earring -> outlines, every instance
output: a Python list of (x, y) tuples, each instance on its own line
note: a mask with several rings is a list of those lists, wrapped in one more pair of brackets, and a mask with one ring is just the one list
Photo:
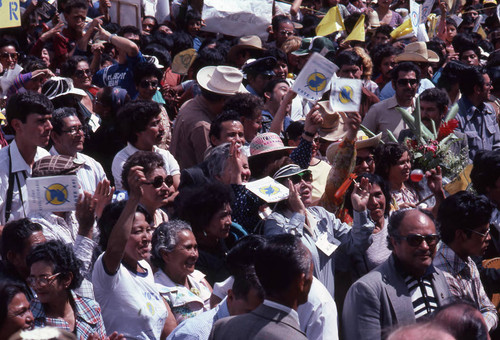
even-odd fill
[(205, 230), (203, 230), (203, 234), (205, 238), (206, 237), (208, 236)]

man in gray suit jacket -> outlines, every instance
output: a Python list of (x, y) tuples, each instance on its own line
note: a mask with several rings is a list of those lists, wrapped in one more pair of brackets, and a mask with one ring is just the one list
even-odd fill
[(246, 314), (220, 319), (215, 324), (209, 339), (224, 340), (251, 340), (307, 340), (305, 334), (300, 330), (297, 307), (306, 302), (313, 278), (313, 267), (311, 254), (298, 237), (290, 234), (282, 234), (270, 237), (266, 244), (256, 256), (255, 269), (260, 282), (265, 292), (265, 299), (262, 305), (251, 312)]
[(344, 338), (348, 340), (382, 339), (387, 335), (385, 331), (394, 326), (415, 323), (417, 319), (430, 314), (451, 295), (444, 275), (440, 270), (432, 266), (432, 262), (439, 239), (432, 216), (429, 212), (417, 209), (398, 210), (391, 216), (388, 227), (388, 233), (389, 247), (393, 252), (392, 256), (385, 262), (355, 282), (348, 291), (344, 304), (342, 320), (343, 324)]

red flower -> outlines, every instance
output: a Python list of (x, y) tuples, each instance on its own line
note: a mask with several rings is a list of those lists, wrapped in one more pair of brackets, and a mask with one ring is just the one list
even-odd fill
[(438, 136), (437, 140), (440, 141), (442, 140), (452, 133), (458, 126), (458, 122), (456, 119), (452, 119), (449, 121), (441, 124), (441, 125), (438, 132)]

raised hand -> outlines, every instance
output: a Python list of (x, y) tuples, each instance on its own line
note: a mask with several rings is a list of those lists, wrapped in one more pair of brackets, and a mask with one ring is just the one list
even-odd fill
[(369, 199), (370, 198), (371, 184), (367, 178), (361, 178), (359, 182), (354, 184), (354, 189), (351, 195), (351, 200), (353, 208), (356, 211), (361, 212), (366, 210)]
[(288, 203), (289, 209), (293, 212), (299, 213), (305, 216), (306, 214), (306, 209), (300, 197), (300, 195), (298, 191), (295, 187), (293, 183), (288, 178), (288, 186), (289, 190)]
[(115, 191), (115, 188), (110, 186), (110, 180), (105, 179), (98, 183), (96, 190), (93, 197), (96, 201), (95, 213), (98, 219), (102, 214), (103, 209), (111, 202), (113, 195)]
[(90, 238), (92, 238), (94, 222), (95, 222), (95, 215), (96, 201), (89, 192), (84, 192), (83, 195), (80, 195), (76, 206), (76, 217), (79, 224), (78, 234)]
[(137, 200), (141, 198), (143, 194), (142, 185), (147, 182), (143, 171), (143, 167), (139, 166), (135, 166), (130, 169), (127, 180), (129, 187), (129, 197)]

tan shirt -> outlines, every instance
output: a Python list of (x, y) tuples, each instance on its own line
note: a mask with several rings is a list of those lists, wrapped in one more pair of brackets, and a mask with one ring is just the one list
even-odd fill
[(207, 101), (200, 95), (183, 104), (180, 109), (179, 114), (174, 123), (172, 138), (169, 151), (173, 154), (175, 158), (178, 162), (181, 170), (197, 165), (203, 161), (204, 153), (209, 145), (209, 132), (211, 123), (216, 115), (209, 110)]

